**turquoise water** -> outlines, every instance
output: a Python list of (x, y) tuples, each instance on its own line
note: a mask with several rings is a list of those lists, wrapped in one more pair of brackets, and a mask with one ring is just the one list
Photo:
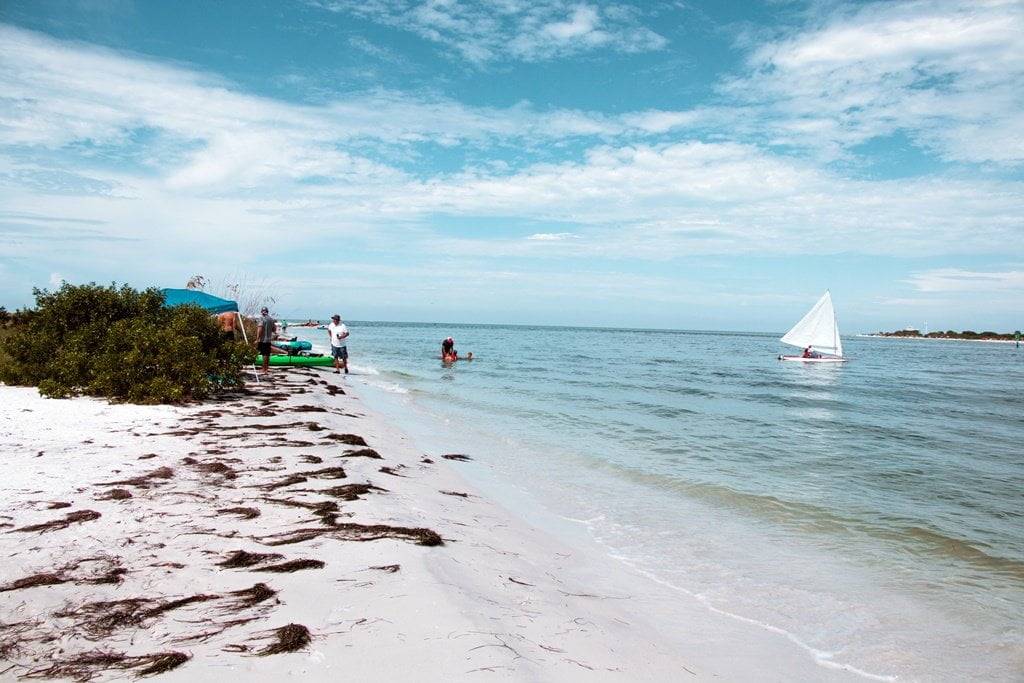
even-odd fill
[[(1024, 379), (1024, 351), (1005, 344), (846, 338), (847, 365), (779, 363), (777, 335), (535, 327), (350, 323), (354, 381), (367, 385), (366, 400), (401, 416), (401, 423), (434, 448), (472, 453), (479, 483), (504, 502), (542, 524), (546, 518), (571, 527), (606, 550), (610, 562), (623, 562), (711, 608), (782, 631), (822, 662), (836, 662), (868, 674), (912, 680), (1024, 680)], [(461, 354), (473, 351), (478, 359), (445, 368), (437, 358), (440, 340), (451, 333)]]

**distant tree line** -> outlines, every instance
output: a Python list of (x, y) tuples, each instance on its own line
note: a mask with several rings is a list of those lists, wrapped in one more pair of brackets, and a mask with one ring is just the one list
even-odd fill
[(920, 330), (912, 329), (906, 329), (889, 332), (877, 332), (876, 336), (893, 337), (956, 339), (987, 340), (1013, 340), (1016, 333), (998, 333), (991, 331), (976, 332), (971, 330), (966, 330), (958, 332), (953, 330), (928, 332), (928, 334), (921, 334)]

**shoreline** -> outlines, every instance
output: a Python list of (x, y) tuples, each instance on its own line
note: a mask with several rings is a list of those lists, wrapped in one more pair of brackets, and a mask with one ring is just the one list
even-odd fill
[(571, 546), (529, 525), (475, 491), (458, 472), (461, 460), (421, 452), (388, 416), (368, 411), (353, 388), (326, 372), (290, 369), (241, 396), (185, 407), (112, 405), (94, 399), (44, 400), (32, 388), (0, 387), (0, 415), (9, 426), (0, 432), (9, 484), (1, 490), (0, 549), (4, 557), (0, 596), (0, 652), (12, 665), (0, 667), (0, 677), (45, 669), (71, 679), (87, 653), (105, 650), (122, 659), (91, 665), (101, 679), (173, 664), (163, 678), (277, 680), (289, 674), (320, 680), (337, 674), (413, 678), (425, 670), (446, 676), (560, 680), (715, 678), (756, 680), (853, 680), (868, 675), (819, 656), (817, 661), (787, 635), (712, 612), (696, 599), (619, 565), (612, 565), (593, 548)]

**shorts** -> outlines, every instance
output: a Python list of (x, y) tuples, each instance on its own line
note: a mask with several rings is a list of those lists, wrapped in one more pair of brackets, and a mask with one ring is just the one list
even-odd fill
[(348, 355), (347, 346), (335, 347), (337, 346), (332, 346), (332, 354), (333, 358), (340, 360), (348, 360)]
[(265, 356), (271, 355), (271, 342), (257, 342), (257, 349), (259, 354)]

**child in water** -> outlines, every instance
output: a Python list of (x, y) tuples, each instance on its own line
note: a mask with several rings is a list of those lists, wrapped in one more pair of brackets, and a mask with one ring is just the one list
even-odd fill
[[(454, 362), (460, 360), (457, 351), (454, 347), (454, 340), (451, 336), (442, 341), (441, 350), (441, 357), (444, 363)], [(470, 351), (464, 360), (472, 360), (474, 355)]]

